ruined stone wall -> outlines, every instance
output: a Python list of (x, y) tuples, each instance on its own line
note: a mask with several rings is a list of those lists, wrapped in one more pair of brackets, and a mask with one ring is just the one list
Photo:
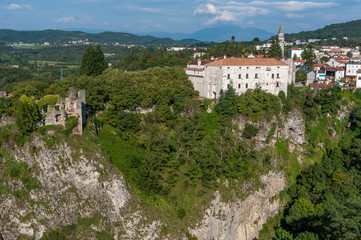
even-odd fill
[(73, 134), (82, 134), (84, 124), (86, 123), (86, 117), (85, 94), (85, 90), (81, 90), (77, 93), (74, 88), (70, 88), (68, 93), (68, 97), (64, 100), (60, 98), (53, 108), (48, 107), (45, 119), (44, 121), (44, 125), (59, 125), (65, 127), (67, 117), (68, 118), (74, 116), (78, 118), (78, 124), (73, 130)]

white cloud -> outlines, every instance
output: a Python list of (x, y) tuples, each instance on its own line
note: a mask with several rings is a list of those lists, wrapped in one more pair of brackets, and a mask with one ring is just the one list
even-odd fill
[(4, 7), (5, 9), (12, 10), (26, 9), (30, 9), (33, 8), (29, 5), (23, 5), (22, 3), (22, 5), (14, 3), (10, 4), (8, 6)]
[(54, 20), (57, 22), (64, 23), (70, 23), (77, 22), (77, 21), (75, 17), (64, 17), (60, 18)]
[(287, 11), (302, 11), (307, 9), (318, 8), (323, 7), (323, 8), (337, 5), (336, 3), (332, 2), (308, 2), (296, 1), (276, 2), (272, 2), (258, 1), (254, 1), (249, 3), (252, 5), (265, 6), (273, 6), (279, 9)]
[(223, 4), (213, 1), (214, 4), (209, 3), (204, 5), (200, 5), (193, 13), (194, 15), (201, 14), (207, 14), (213, 16), (208, 22), (208, 24), (212, 24), (218, 21), (242, 21), (244, 17), (250, 16), (265, 15), (269, 14), (269, 10), (265, 8), (256, 7), (238, 3), (234, 2), (230, 2), (225, 4)]
[(304, 10), (310, 11), (314, 9), (326, 8), (329, 7), (336, 6), (337, 4), (333, 2), (318, 2), (304, 1), (306, 2), (298, 1), (287, 1), (283, 2), (277, 1), (272, 2), (264, 1), (253, 1), (247, 2), (231, 0), (232, 1), (222, 0), (206, 0), (206, 3), (200, 5), (194, 10), (193, 15), (208, 15), (211, 17), (207, 24), (212, 24), (218, 21), (233, 21), (242, 22), (242, 20), (248, 17), (252, 17), (270, 15), (271, 13), (276, 14), (282, 14), (288, 18), (301, 18), (305, 17), (301, 14), (296, 14), (291, 12), (300, 12)]

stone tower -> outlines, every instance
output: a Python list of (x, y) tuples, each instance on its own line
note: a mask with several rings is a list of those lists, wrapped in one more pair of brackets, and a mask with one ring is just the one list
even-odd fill
[(285, 43), (284, 32), (282, 24), (281, 24), (279, 29), (278, 36), (279, 41), (282, 52), (282, 56), (284, 59)]

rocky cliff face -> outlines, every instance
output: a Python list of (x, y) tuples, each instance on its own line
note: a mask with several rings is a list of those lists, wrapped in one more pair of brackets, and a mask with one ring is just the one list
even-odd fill
[(262, 229), (262, 225), (266, 223), (268, 219), (278, 214), (282, 206), (279, 200), (272, 199), (277, 195), (286, 187), (286, 180), (283, 173), (270, 172), (269, 174), (261, 177), (261, 181), (267, 186), (263, 189), (261, 189), (250, 195), (243, 200), (239, 200), (234, 202), (222, 202), (220, 196), (217, 191), (216, 197), (212, 202), (210, 208), (206, 210), (205, 216), (201, 223), (190, 233), (194, 234), (198, 239), (210, 240), (208, 239), (223, 240), (248, 240), (256, 239), (260, 230)]
[[(135, 240), (135, 236), (142, 236), (146, 239), (153, 239), (157, 237), (155, 229), (156, 222), (146, 225), (140, 223), (141, 215), (138, 211), (131, 214), (123, 210), (130, 199), (130, 195), (124, 179), (121, 175), (112, 171), (99, 153), (92, 159), (85, 157), (81, 152), (76, 154), (65, 141), (50, 149), (40, 136), (36, 136), (31, 144), (27, 144), (23, 147), (8, 148), (14, 162), (25, 162), (31, 170), (33, 177), (38, 181), (39, 187), (33, 189), (27, 194), (21, 181), (17, 179), (10, 179), (7, 183), (9, 189), (8, 193), (3, 193), (0, 197), (0, 232), (5, 239), (16, 239), (21, 235), (38, 239), (46, 232), (68, 225), (77, 223), (79, 219), (91, 217), (99, 213), (100, 223), (87, 231), (101, 232), (111, 225), (112, 233), (117, 237), (121, 235)], [(15, 193), (24, 192), (20, 197)], [(120, 226), (127, 226), (132, 225), (125, 229)], [(88, 235), (91, 239), (92, 234)]]

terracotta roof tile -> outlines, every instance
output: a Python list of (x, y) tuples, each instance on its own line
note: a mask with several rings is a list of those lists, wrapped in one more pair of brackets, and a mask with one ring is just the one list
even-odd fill
[(262, 66), (287, 66), (287, 64), (278, 60), (274, 58), (228, 58), (220, 60), (207, 64), (207, 66), (255, 66), (253, 65)]
[(184, 68), (184, 70), (188, 70), (197, 71), (204, 71), (204, 69), (192, 68)]

